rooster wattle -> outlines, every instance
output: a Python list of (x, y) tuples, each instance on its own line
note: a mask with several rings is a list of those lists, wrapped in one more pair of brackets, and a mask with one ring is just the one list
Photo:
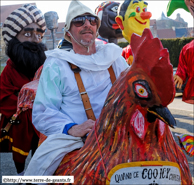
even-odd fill
[(96, 123), (95, 127), (89, 134), (85, 144), (80, 150), (73, 151), (65, 156), (54, 175), (70, 175), (74, 176), (74, 184), (130, 184), (192, 184), (192, 181), (187, 160), (181, 149), (176, 143), (168, 126), (174, 127), (176, 123), (167, 106), (173, 100), (175, 93), (173, 78), (173, 69), (170, 63), (168, 49), (164, 49), (159, 39), (153, 37), (149, 29), (145, 29), (142, 36), (132, 35), (131, 45), (134, 56), (134, 61), (130, 69), (125, 70), (114, 84), (109, 93), (106, 100), (100, 116)]

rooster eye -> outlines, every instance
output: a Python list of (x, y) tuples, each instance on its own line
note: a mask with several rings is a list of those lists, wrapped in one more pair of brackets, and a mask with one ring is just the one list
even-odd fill
[(135, 87), (136, 92), (140, 97), (147, 98), (148, 96), (148, 92), (147, 91), (142, 85), (136, 84)]
[(147, 82), (143, 80), (138, 80), (140, 81), (135, 81), (133, 84), (134, 91), (136, 95), (140, 98), (145, 99), (149, 99), (151, 95), (151, 92), (149, 86)]

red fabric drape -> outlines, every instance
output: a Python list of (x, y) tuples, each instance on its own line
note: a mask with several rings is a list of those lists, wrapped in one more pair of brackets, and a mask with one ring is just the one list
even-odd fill
[(17, 105), (17, 95), (15, 95), (19, 92), (23, 85), (31, 81), (33, 79), (29, 79), (24, 75), (18, 72), (15, 68), (13, 62), (9, 59), (7, 62), (7, 64), (2, 72), (0, 76), (0, 112), (8, 118), (12, 116), (16, 111)]
[[(32, 123), (32, 111), (33, 110), (29, 109), (26, 111), (21, 113), (17, 118), (20, 122), (20, 124), (16, 125), (12, 125), (9, 131), (7, 136), (2, 135), (1, 131), (0, 133), (0, 152), (12, 152), (14, 161), (17, 162), (23, 163), (25, 160), (31, 148), (32, 139), (35, 133), (35, 130)], [(0, 129), (5, 127), (11, 116), (16, 113), (17, 107), (17, 100), (18, 96), (17, 95), (19, 92), (23, 85), (31, 81), (33, 79), (29, 79), (24, 75), (20, 73), (16, 70), (14, 65), (10, 58), (7, 62), (7, 64), (2, 72), (0, 76), (0, 113), (2, 114), (0, 122)]]

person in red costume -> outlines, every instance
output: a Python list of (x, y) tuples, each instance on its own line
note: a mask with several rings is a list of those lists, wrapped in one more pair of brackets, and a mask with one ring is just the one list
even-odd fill
[[(187, 103), (194, 104), (194, 85), (193, 87), (194, 81), (194, 40), (192, 40), (192, 41), (184, 46), (180, 52), (179, 61), (178, 67), (175, 75), (174, 76), (174, 81), (176, 86), (177, 84), (177, 88), (181, 89), (186, 80), (188, 79), (188, 80), (184, 89), (182, 100), (183, 101)], [(185, 10), (190, 11), (191, 14), (194, 18), (194, 0), (180, 0), (180, 6), (174, 6), (177, 5), (175, 1), (174, 5), (172, 0), (171, 2), (170, 0), (168, 7), (167, 14), (169, 11), (169, 17), (176, 9), (180, 8), (187, 7), (189, 9), (184, 8)]]
[[(6, 54), (9, 58), (5, 67), (0, 76), (0, 116), (1, 114), (0, 122), (0, 126), (1, 130), (0, 135), (0, 152), (12, 152), (14, 162), (18, 175), (24, 175), (25, 160), (28, 155), (30, 150), (32, 149), (32, 154), (34, 153), (38, 145), (38, 139), (39, 141), (38, 133), (35, 129), (32, 124), (32, 114), (30, 109), (22, 113), (18, 116), (16, 120), (12, 120), (12, 115), (16, 113), (17, 106), (18, 94), (23, 85), (33, 80), (34, 75), (37, 70), (44, 62), (46, 58), (44, 52), (46, 49), (45, 45), (41, 43), (46, 27), (45, 20), (40, 10), (36, 6), (27, 4), (15, 10), (9, 15), (5, 21), (2, 29), (2, 33), (6, 46)], [(6, 133), (2, 131), (9, 123), (13, 123), (10, 128)]]
[(193, 87), (194, 81), (194, 40), (192, 40), (192, 41), (184, 46), (181, 51), (179, 58), (179, 62), (177, 70), (175, 75), (174, 76), (174, 81), (176, 86), (177, 84), (177, 88), (181, 89), (182, 86), (185, 82), (188, 77), (188, 80), (184, 89), (182, 100), (187, 103), (194, 104), (194, 85)]

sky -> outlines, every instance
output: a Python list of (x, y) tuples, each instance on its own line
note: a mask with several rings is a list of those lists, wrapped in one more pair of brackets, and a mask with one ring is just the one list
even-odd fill
[[(29, 3), (36, 3), (37, 7), (43, 12), (43, 14), (50, 11), (54, 11), (57, 12), (59, 18), (58, 22), (65, 22), (66, 15), (68, 7), (70, 3), (70, 1), (64, 0), (57, 1), (53, 0), (51, 1), (31, 0), (16, 1), (5, 0), (7, 1), (1, 0), (1, 6), (6, 5), (20, 4)], [(161, 0), (143, 0), (147, 2), (148, 2), (148, 12), (149, 10), (152, 14), (151, 20), (152, 19), (158, 19), (161, 15), (163, 11), (166, 17), (166, 11), (167, 5), (169, 1), (167, 0), (159, 1)], [(180, 13), (182, 18), (188, 23), (188, 27), (194, 27), (194, 20), (191, 14), (182, 9), (178, 9), (168, 18), (175, 19), (176, 19), (177, 13)], [(95, 11), (95, 8), (103, 2), (105, 1), (96, 0), (90, 1), (88, 0), (84, 0), (86, 1), (81, 1), (81, 2), (89, 7), (94, 11)], [(121, 3), (124, 1), (122, 0), (118, 0), (115, 2), (119, 2)]]

